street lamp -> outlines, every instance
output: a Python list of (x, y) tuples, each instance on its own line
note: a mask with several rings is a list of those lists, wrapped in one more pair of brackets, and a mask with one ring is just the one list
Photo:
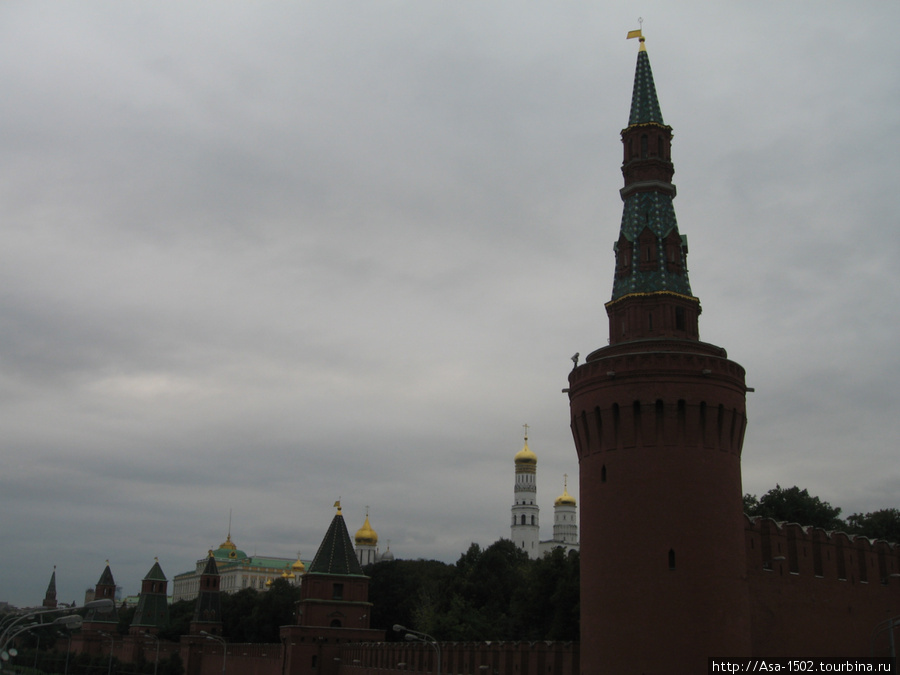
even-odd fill
[[(19, 626), (18, 630), (14, 632), (10, 632), (13, 626), (19, 622), (17, 621), (10, 625), (4, 633), (5, 639), (0, 648), (0, 660), (4, 661), (8, 661), (10, 656), (16, 656), (18, 652), (14, 649), (7, 649), (7, 647), (15, 638), (24, 633), (35, 629), (47, 626), (62, 626), (74, 631), (81, 626), (82, 620), (81, 616), (70, 616), (57, 617), (54, 621), (45, 624), (34, 622)], [(40, 614), (46, 612), (37, 612), (34, 614)]]
[(431, 636), (427, 634), (407, 628), (399, 624), (395, 624), (393, 627), (394, 632), (404, 633), (404, 639), (408, 641), (417, 641), (429, 644), (435, 648), (437, 656), (437, 668), (435, 672), (440, 675), (441, 671), (441, 651), (439, 643)]
[(113, 654), (114, 640), (114, 635), (106, 632), (100, 631), (100, 635), (106, 637), (110, 638), (110, 646), (109, 657), (108, 670), (107, 675), (110, 675), (111, 671)]
[(147, 631), (143, 632), (143, 636), (155, 640), (156, 644), (156, 654), (154, 670), (154, 675), (156, 675), (158, 670), (159, 656), (159, 650), (160, 642), (159, 637)]
[(213, 635), (205, 631), (200, 631), (200, 635), (203, 635), (207, 639), (211, 640), (216, 641), (222, 644), (223, 652), (222, 671), (223, 675), (226, 673), (226, 667), (227, 645), (225, 639), (219, 636)]
[(112, 609), (114, 606), (114, 601), (110, 599), (106, 598), (85, 603), (81, 608), (75, 607), (68, 607), (40, 610), (19, 615), (12, 621), (8, 624), (6, 628), (0, 636), (0, 649), (4, 648), (9, 640), (8, 635), (17, 624), (27, 619), (46, 614), (64, 612), (73, 612), (82, 609)]

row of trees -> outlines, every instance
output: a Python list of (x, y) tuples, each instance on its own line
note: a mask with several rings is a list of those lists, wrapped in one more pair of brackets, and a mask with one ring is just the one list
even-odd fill
[(893, 542), (900, 542), (900, 509), (890, 508), (864, 513), (855, 513), (844, 519), (840, 519), (842, 509), (809, 494), (808, 490), (797, 487), (785, 488), (778, 485), (759, 498), (751, 494), (744, 494), (744, 508), (746, 513), (752, 517), (759, 516), (832, 530), (839, 530), (849, 534), (860, 535), (875, 539), (882, 539)]
[(371, 578), (370, 599), (373, 603), (372, 625), (380, 629), (399, 624), (429, 634), (441, 641), (494, 640), (579, 640), (579, 554), (558, 548), (541, 558), (534, 560), (509, 540), (501, 539), (484, 549), (475, 543), (452, 565), (430, 560), (398, 560), (369, 566), (365, 571)]

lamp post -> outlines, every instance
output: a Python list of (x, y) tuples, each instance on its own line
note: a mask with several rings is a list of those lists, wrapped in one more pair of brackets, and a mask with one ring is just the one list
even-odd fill
[(0, 661), (8, 661), (11, 656), (16, 656), (18, 652), (14, 649), (7, 649), (7, 646), (18, 636), (29, 631), (46, 626), (62, 626), (66, 627), (70, 630), (75, 630), (81, 626), (82, 620), (80, 616), (71, 616), (57, 617), (54, 621), (45, 624), (34, 622), (20, 626), (18, 630), (11, 632), (12, 626), (11, 624), (4, 633), (5, 638), (0, 648)]
[(110, 639), (110, 648), (109, 655), (108, 670), (107, 675), (111, 674), (112, 661), (113, 655), (114, 639), (114, 635), (106, 632), (100, 631), (99, 634)]
[(200, 635), (203, 635), (207, 639), (215, 641), (221, 643), (223, 650), (222, 670), (222, 674), (225, 675), (226, 671), (226, 667), (227, 645), (225, 639), (219, 636), (213, 635), (205, 631), (200, 631)]
[(394, 624), (393, 631), (400, 633), (404, 633), (404, 639), (408, 641), (417, 641), (429, 644), (436, 650), (437, 658), (437, 667), (435, 672), (440, 675), (441, 671), (441, 651), (439, 643), (431, 636), (427, 634), (407, 628), (399, 624)]
[(75, 607), (68, 607), (40, 610), (19, 615), (14, 620), (9, 623), (0, 636), (0, 649), (4, 648), (10, 639), (8, 636), (14, 627), (21, 622), (27, 619), (52, 613), (69, 612), (73, 612), (82, 609), (110, 609), (114, 607), (114, 601), (109, 598), (92, 601), (84, 604), (81, 608)]
[(155, 640), (156, 644), (156, 653), (154, 669), (154, 675), (156, 675), (158, 671), (160, 639), (155, 635), (147, 631), (143, 632), (143, 636)]
[(68, 675), (68, 671), (69, 657), (71, 649), (71, 633), (68, 634), (57, 631), (58, 636), (67, 638), (67, 648), (65, 662), (64, 675)]

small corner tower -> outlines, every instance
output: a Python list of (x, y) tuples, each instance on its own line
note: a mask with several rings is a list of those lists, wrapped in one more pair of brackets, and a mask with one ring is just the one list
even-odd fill
[(570, 423), (580, 464), (581, 536), (581, 667), (582, 673), (687, 673), (703, 672), (711, 655), (748, 656), (750, 651), (749, 602), (746, 581), (740, 461), (746, 419), (744, 370), (722, 348), (699, 341), (698, 319), (701, 304), (691, 291), (686, 267), (687, 243), (675, 220), (671, 128), (664, 123), (641, 31), (628, 34), (640, 38), (629, 122), (621, 134), (624, 149), (621, 227), (616, 242), (612, 299), (605, 305), (609, 321), (609, 344), (595, 351), (569, 374)]
[(528, 447), (528, 426), (526, 423), (523, 448), (514, 456), (515, 474), (514, 503), (511, 509), (511, 532), (510, 537), (514, 544), (524, 551), (532, 558), (538, 558), (540, 551), (539, 542), (539, 507), (537, 503), (536, 471), (537, 467), (537, 455)]

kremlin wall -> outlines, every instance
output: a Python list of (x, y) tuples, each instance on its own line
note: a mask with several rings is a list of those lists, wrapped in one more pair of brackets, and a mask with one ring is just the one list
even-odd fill
[[(225, 671), (247, 675), (374, 675), (394, 672), (526, 675), (691, 675), (707, 671), (708, 657), (845, 657), (886, 656), (894, 643), (881, 627), (900, 614), (900, 545), (743, 515), (740, 456), (747, 422), (745, 370), (720, 347), (699, 341), (700, 304), (688, 281), (687, 242), (675, 219), (671, 127), (664, 124), (643, 36), (640, 40), (629, 124), (623, 131), (623, 215), (615, 249), (613, 296), (606, 304), (610, 339), (579, 364), (577, 354), (568, 379), (571, 430), (579, 462), (581, 529), (575, 524), (575, 501), (565, 489), (555, 506), (554, 538), (547, 545), (581, 549), (581, 643), (459, 643), (385, 642), (385, 632), (369, 626), (368, 578), (362, 573), (360, 544), (368, 562), (374, 562), (376, 538), (367, 518), (355, 552), (339, 508), (313, 561), (260, 561), (259, 578), (293, 574), (302, 591), (293, 626), (282, 626), (279, 644), (222, 645), (218, 599), (224, 574), (238, 557), (230, 538), (192, 571), (176, 577), (179, 597), (195, 597), (196, 609), (190, 631), (179, 643), (152, 643), (143, 636), (158, 631), (167, 596), (167, 581), (156, 563), (147, 575), (129, 635), (111, 642), (102, 633), (114, 628), (115, 617), (90, 614), (70, 645), (73, 652), (114, 655), (124, 661), (148, 659), (178, 652), (188, 675), (211, 675)], [(513, 542), (533, 557), (542, 554), (536, 499), (536, 457), (527, 446), (527, 429), (524, 449), (515, 457), (516, 479), (510, 531)], [(111, 597), (116, 588), (108, 565), (95, 590), (96, 598)]]

